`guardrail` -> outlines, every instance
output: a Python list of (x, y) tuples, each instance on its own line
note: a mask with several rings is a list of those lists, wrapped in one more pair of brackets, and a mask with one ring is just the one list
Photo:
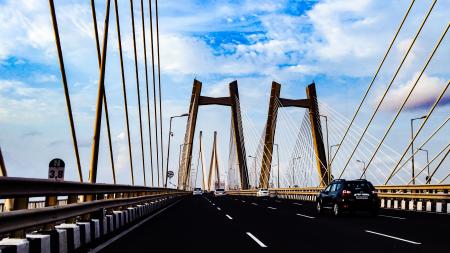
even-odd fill
[[(450, 185), (390, 185), (388, 186), (375, 186), (380, 200), (380, 204), (382, 208), (389, 208), (418, 211), (441, 212), (445, 212), (450, 213)], [(318, 187), (305, 187), (303, 188), (270, 188), (269, 191), (271, 196), (280, 198), (301, 200), (308, 201), (315, 201), (318, 194), (324, 188)], [(233, 190), (227, 191), (228, 194), (246, 196), (257, 196), (257, 189), (252, 189), (250, 190)]]
[[(100, 233), (91, 227), (93, 238), (97, 234), (113, 231), (112, 227), (118, 228), (133, 220), (132, 217), (139, 218), (168, 204), (179, 198), (188, 194), (188, 192), (173, 189), (123, 185), (82, 183), (74, 182), (57, 182), (49, 180), (6, 177), (0, 177), (0, 200), (14, 199), (14, 210), (0, 213), (0, 237), (8, 236), (16, 238), (29, 238), (29, 231), (44, 231), (55, 230), (55, 226), (62, 223), (75, 224), (82, 222), (91, 222), (94, 218), (98, 224), (94, 226), (105, 229)], [(45, 201), (28, 201), (34, 197), (45, 197)], [(0, 242), (0, 251), (3, 244), (5, 239)], [(108, 221), (107, 216), (113, 216)], [(6, 204), (2, 203), (2, 210)]]

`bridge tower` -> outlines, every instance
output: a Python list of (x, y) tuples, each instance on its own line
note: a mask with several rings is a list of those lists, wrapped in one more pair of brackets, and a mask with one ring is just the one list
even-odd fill
[(217, 132), (215, 131), (214, 133), (214, 137), (212, 149), (210, 167), (208, 178), (208, 185), (207, 187), (208, 191), (211, 191), (213, 187), (214, 180), (218, 180), (217, 181), (220, 186), (220, 179), (219, 164), (218, 160), (217, 141)]
[(237, 81), (234, 81), (229, 84), (229, 97), (213, 97), (201, 96), (202, 83), (198, 80), (194, 80), (192, 93), (190, 102), (189, 113), (182, 152), (182, 159), (179, 170), (178, 184), (180, 189), (185, 189), (188, 183), (191, 167), (193, 141), (195, 132), (199, 106), (212, 105), (216, 105), (229, 106), (231, 109), (231, 117), (235, 143), (236, 143), (236, 149), (239, 166), (240, 180), (242, 189), (248, 189), (249, 185), (245, 145), (243, 131), (241, 123), (240, 104), (238, 101), (239, 97), (238, 86)]
[[(269, 108), (265, 131), (264, 139), (265, 147), (263, 152), (260, 179), (260, 188), (269, 188), (269, 179), (271, 167), (275, 133), (278, 107), (294, 107), (307, 108), (309, 111), (309, 116), (311, 124), (312, 136), (320, 183), (321, 186), (329, 183), (330, 179), (329, 171), (326, 167), (327, 162), (323, 138), (320, 121), (319, 110), (317, 102), (317, 96), (314, 82), (306, 87), (307, 99), (288, 99), (280, 97), (281, 84), (272, 81), (271, 96), (270, 94)], [(276, 106), (278, 100), (280, 105)]]

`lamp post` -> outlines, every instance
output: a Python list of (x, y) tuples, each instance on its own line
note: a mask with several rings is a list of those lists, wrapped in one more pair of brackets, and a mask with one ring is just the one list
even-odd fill
[(254, 156), (249, 155), (248, 157), (251, 158), (255, 159), (254, 160), (254, 168), (255, 180), (255, 184), (254, 186), (256, 190), (257, 186), (257, 180), (256, 165), (256, 157)]
[(327, 116), (323, 115), (318, 115), (321, 117), (325, 118), (326, 133), (327, 151), (327, 156), (328, 164), (327, 162), (328, 178), (328, 184), (331, 180), (331, 176), (330, 165), (329, 160), (330, 162), (330, 153), (329, 138), (328, 125)]
[[(332, 153), (333, 147), (338, 147), (341, 145), (339, 144), (333, 144), (335, 145), (331, 145), (330, 148), (330, 155)], [(330, 176), (332, 179), (331, 165), (331, 161), (329, 161), (329, 170)]]
[(429, 153), (427, 149), (425, 149), (419, 148), (418, 150), (425, 152), (426, 152), (427, 168), (427, 173), (426, 182), (430, 182), (430, 175), (429, 160)]
[(414, 135), (413, 124), (414, 120), (424, 119), (428, 116), (425, 115), (424, 116), (416, 118), (414, 118), (410, 120), (411, 126), (411, 150), (412, 156), (411, 160), (412, 164), (412, 183), (414, 186), (415, 182), (415, 178), (414, 180), (415, 175), (414, 162), (414, 148), (413, 144), (414, 140)]
[(173, 135), (173, 133), (171, 129), (172, 125), (172, 119), (174, 118), (181, 117), (185, 117), (190, 115), (187, 113), (183, 114), (177, 116), (174, 116), (170, 117), (169, 131), (168, 142), (167, 158), (166, 165), (165, 183), (164, 186), (165, 187), (167, 188), (168, 177), (167, 176), (169, 165), (170, 147), (171, 142), (171, 138)]
[(280, 188), (280, 177), (279, 179), (280, 172), (279, 157), (279, 149), (278, 144), (274, 144), (272, 145), (276, 146), (277, 152), (277, 188)]
[(366, 179), (365, 172), (365, 167), (366, 169), (365, 162), (360, 160), (355, 160), (358, 162), (363, 164), (363, 173), (362, 178), (363, 176), (365, 180)]
[(302, 158), (299, 156), (294, 158), (293, 159), (292, 175), (292, 185), (294, 188), (295, 184), (295, 160), (300, 159), (298, 158)]

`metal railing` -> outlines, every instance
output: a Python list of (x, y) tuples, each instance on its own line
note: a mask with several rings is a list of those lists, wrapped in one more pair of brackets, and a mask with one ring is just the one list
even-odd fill
[[(391, 186), (375, 186), (380, 199), (393, 200), (400, 200), (429, 201), (435, 201), (450, 202), (450, 185), (393, 185)], [(303, 188), (270, 188), (269, 191), (272, 196), (283, 198), (301, 199), (304, 200), (315, 201), (316, 197), (323, 188), (321, 187), (305, 187)], [(232, 190), (226, 192), (232, 195), (253, 196), (256, 196), (257, 192), (256, 188), (251, 190)]]
[[(147, 203), (169, 198), (178, 197), (188, 194), (187, 192), (174, 189), (121, 185), (105, 184), (95, 183), (97, 184), (72, 182), (57, 182), (49, 180), (6, 177), (0, 177), (0, 199), (15, 199), (15, 201), (25, 201), (25, 204), (22, 203), (23, 209), (17, 210), (7, 211), (0, 213), (0, 235), (18, 231), (24, 229), (41, 227), (50, 224), (67, 221), (73, 222), (77, 219), (82, 219), (89, 216), (94, 217), (102, 216), (106, 213), (143, 203)], [(45, 197), (47, 201), (28, 201), (33, 197)], [(54, 198), (53, 204), (48, 203), (50, 198)], [(66, 197), (66, 199), (56, 199), (59, 197)]]

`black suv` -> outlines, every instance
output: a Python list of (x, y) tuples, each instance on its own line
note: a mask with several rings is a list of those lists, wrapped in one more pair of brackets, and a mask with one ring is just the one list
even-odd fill
[(317, 197), (317, 201), (316, 205), (317, 211), (320, 215), (326, 208), (332, 210), (335, 216), (339, 216), (343, 211), (347, 211), (351, 212), (356, 211), (369, 211), (374, 216), (378, 214), (379, 206), (379, 200), (374, 186), (368, 181), (364, 179), (354, 180), (349, 180), (339, 179), (337, 180), (333, 180), (325, 189), (321, 191)]

